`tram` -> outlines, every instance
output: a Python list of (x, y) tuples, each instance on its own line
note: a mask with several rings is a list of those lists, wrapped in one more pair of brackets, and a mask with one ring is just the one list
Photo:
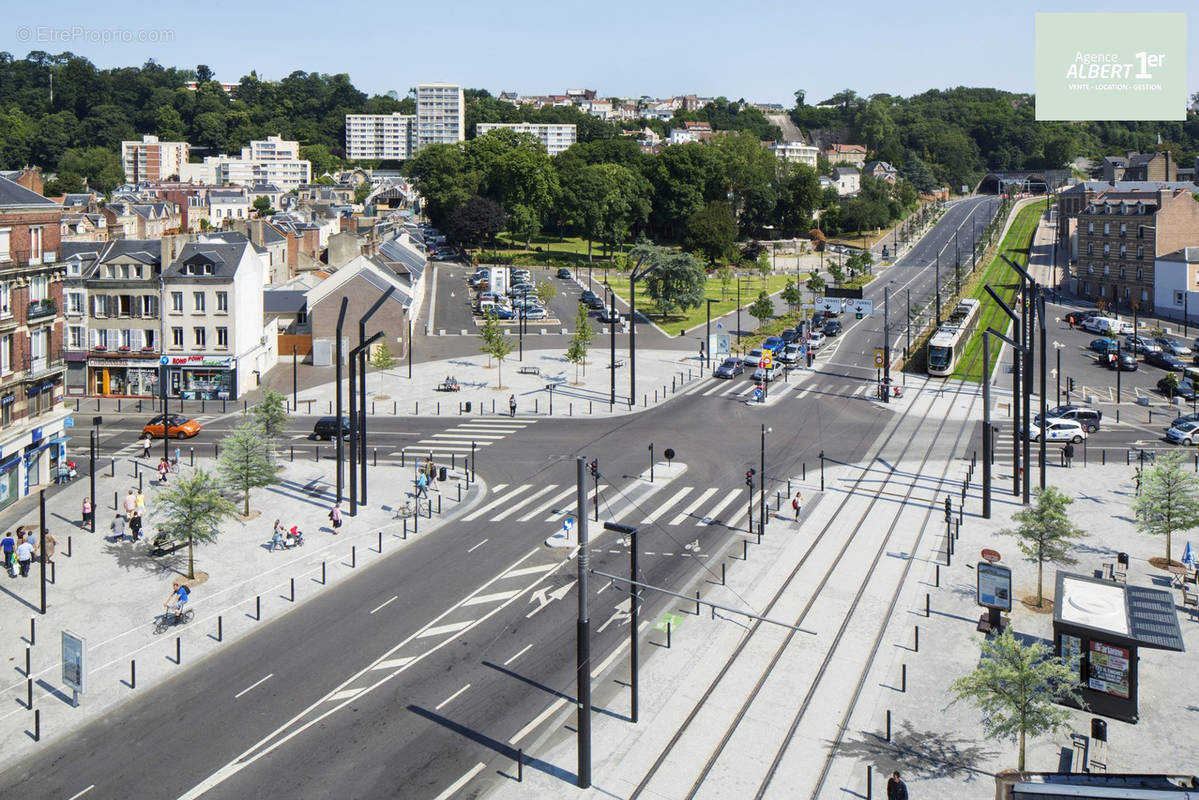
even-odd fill
[(980, 300), (973, 298), (967, 298), (960, 301), (951, 314), (934, 333), (930, 339), (927, 348), (927, 362), (929, 376), (949, 376), (954, 372), (976, 326), (981, 306)]

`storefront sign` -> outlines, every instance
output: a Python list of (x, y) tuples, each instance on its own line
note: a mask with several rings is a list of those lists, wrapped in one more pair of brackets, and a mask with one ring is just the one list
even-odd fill
[(31, 441), (32, 443), (36, 443), (44, 438), (44, 433), (42, 427), (36, 427), (32, 430)]
[(232, 368), (233, 364), (233, 357), (222, 357), (192, 356), (182, 356), (180, 357), (170, 357), (170, 364), (174, 366), (197, 367), (217, 367)]
[(1008, 567), (990, 563), (977, 563), (976, 568), (977, 590), (977, 604), (984, 607), (998, 609), (1004, 611), (1011, 611), (1011, 571)]
[(153, 369), (157, 366), (156, 360), (152, 358), (140, 359), (110, 359), (92, 358), (87, 361), (89, 367), (110, 368), (125, 368), (129, 367)]
[(1129, 698), (1130, 678), (1130, 650), (1101, 642), (1091, 641), (1089, 649), (1088, 688), (1122, 698)]

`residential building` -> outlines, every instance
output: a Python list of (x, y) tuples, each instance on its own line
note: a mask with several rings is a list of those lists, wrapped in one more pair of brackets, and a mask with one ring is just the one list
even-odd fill
[(1077, 260), (1078, 253), (1077, 240), (1077, 216), (1101, 194), (1108, 194), (1109, 198), (1141, 199), (1152, 195), (1160, 190), (1186, 189), (1195, 192), (1196, 186), (1189, 182), (1086, 181), (1077, 183), (1057, 192), (1058, 220), (1059, 229), (1057, 235), (1062, 247), (1069, 247), (1072, 259)]
[(417, 149), (436, 143), (456, 143), (465, 140), (465, 105), (462, 87), (457, 85), (432, 83), (418, 85), (416, 101), (417, 109)]
[(251, 216), (252, 205), (248, 195), (245, 190), (237, 188), (213, 189), (207, 193), (207, 217), (209, 227), (218, 229), (229, 225), (238, 220), (244, 221)]
[(672, 128), (670, 132), (669, 144), (673, 145), (691, 142), (697, 142), (704, 138), (705, 133), (710, 136), (713, 130), (708, 122), (695, 122), (689, 121), (684, 123), (684, 128)]
[(797, 163), (816, 168), (819, 151), (816, 147), (807, 145), (802, 142), (794, 141), (786, 141), (782, 142), (772, 142), (768, 146), (780, 160), (790, 163)]
[(1117, 312), (1130, 310), (1133, 303), (1145, 310), (1153, 309), (1159, 302), (1169, 305), (1171, 298), (1156, 298), (1155, 264), (1158, 258), (1199, 242), (1199, 203), (1194, 200), (1191, 189), (1160, 189), (1154, 192), (1108, 192), (1100, 194), (1077, 216), (1076, 257), (1071, 276), (1076, 293), (1093, 301), (1102, 298), (1112, 303)]
[(1154, 314), (1160, 317), (1181, 319), (1185, 316), (1188, 323), (1199, 317), (1199, 245), (1183, 247), (1159, 257), (1154, 261)]
[(65, 458), (66, 440), (63, 434), (67, 412), (62, 402), (64, 385), (62, 290), (65, 268), (59, 259), (62, 206), (9, 180), (0, 178), (0, 509), (53, 480), (56, 469)]
[(835, 144), (829, 145), (824, 154), (831, 165), (846, 164), (861, 169), (865, 163), (867, 151), (865, 146), (856, 144)]
[(1101, 174), (1102, 180), (1107, 182), (1124, 180), (1128, 162), (1128, 158), (1121, 156), (1105, 156), (1102, 160), (1101, 167), (1102, 171)]
[(61, 227), (61, 241), (106, 241), (108, 237), (107, 221), (104, 215), (99, 213), (67, 213), (62, 216)]
[(44, 180), (39, 167), (33, 166), (26, 166), (19, 170), (0, 170), (0, 178), (7, 179), (39, 195), (44, 195)]
[(168, 234), (177, 232), (182, 229), (182, 224), (178, 204), (166, 201), (152, 202), (140, 202), (136, 200), (114, 195), (114, 199), (100, 209), (110, 238), (156, 239)]
[(183, 245), (169, 266), (164, 267), (163, 344), (167, 359), (167, 395), (189, 399), (233, 399), (258, 386), (259, 378), (277, 362), (277, 338), (273, 322), (264, 324), (263, 297), (266, 269), (250, 240), (237, 233), (218, 234), (203, 234)]
[(1160, 152), (1144, 153), (1129, 152), (1122, 180), (1137, 181), (1172, 181), (1177, 180), (1177, 166), (1169, 151), (1165, 150)]
[(294, 352), (297, 357), (308, 357), (312, 350), (311, 326), (308, 314), (308, 297), (310, 291), (328, 277), (330, 273), (323, 271), (313, 271), (295, 277), (285, 282), (270, 285), (264, 289), (264, 315), (267, 322), (274, 321), (277, 332), (277, 351), (285, 358)]
[(577, 141), (576, 125), (572, 124), (510, 123), (479, 123), (476, 127), (477, 136), (482, 136), (494, 130), (503, 129), (509, 129), (519, 133), (526, 133), (532, 135), (539, 140), (551, 157), (563, 152)]
[(860, 173), (856, 168), (843, 166), (833, 168), (831, 177), (834, 185), (836, 186), (839, 196), (843, 197), (856, 195), (860, 190)]
[(299, 145), (297, 141), (282, 140), (280, 135), (270, 135), (264, 140), (251, 140), (249, 148), (242, 148), (242, 158), (251, 161), (293, 161), (300, 160)]
[(875, 178), (885, 180), (891, 184), (895, 184), (899, 177), (898, 172), (894, 166), (886, 161), (871, 161), (866, 163), (863, 172), (866, 175)]
[(415, 115), (403, 115), (397, 112), (390, 114), (346, 114), (346, 155), (348, 159), (372, 159), (405, 160), (413, 156), (417, 149), (416, 135), (417, 127)]
[(368, 334), (380, 329), (384, 332), (393, 357), (406, 358), (410, 314), (415, 305), (409, 288), (381, 257), (360, 255), (323, 280), (307, 293), (307, 318), (312, 344), (312, 364), (319, 366), (334, 364), (336, 326), (342, 298), (348, 299), (347, 319), (359, 319), (376, 303), (389, 288), (394, 290), (389, 298), (371, 319)]
[(189, 144), (185, 142), (161, 142), (156, 135), (147, 134), (143, 136), (141, 141), (123, 141), (121, 145), (122, 162), (127, 182), (135, 184), (142, 182), (178, 178), (184, 165), (189, 161)]

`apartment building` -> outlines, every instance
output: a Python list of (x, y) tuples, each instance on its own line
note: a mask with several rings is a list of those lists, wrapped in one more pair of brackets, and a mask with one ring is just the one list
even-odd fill
[(1154, 280), (1155, 314), (1165, 318), (1180, 319), (1185, 318), (1189, 324), (1199, 317), (1199, 245), (1184, 247), (1156, 258), (1154, 266)]
[(538, 139), (551, 157), (563, 152), (577, 141), (576, 125), (572, 124), (507, 123), (478, 123), (476, 127), (477, 136), (482, 136), (494, 130), (507, 129), (520, 133), (530, 134)]
[(846, 164), (860, 169), (865, 165), (867, 150), (865, 146), (856, 144), (844, 144), (834, 143), (826, 150), (825, 155), (831, 165)]
[(802, 142), (789, 141), (771, 143), (768, 147), (780, 160), (790, 163), (797, 163), (816, 168), (819, 151), (816, 147), (807, 145)]
[(134, 184), (142, 182), (178, 178), (189, 159), (189, 144), (185, 142), (161, 142), (156, 135), (147, 134), (143, 136), (141, 141), (123, 141), (121, 145), (121, 155), (126, 181)]
[(1072, 269), (1075, 291), (1082, 296), (1094, 300), (1103, 299), (1113, 304), (1117, 312), (1131, 310), (1133, 302), (1146, 311), (1154, 308), (1159, 301), (1156, 295), (1155, 263), (1159, 257), (1176, 252), (1199, 241), (1199, 207), (1190, 190), (1174, 188), (1147, 192), (1109, 192), (1098, 195), (1077, 216), (1077, 260)]
[(670, 129), (669, 144), (674, 145), (692, 142), (697, 142), (711, 136), (713, 132), (709, 123), (689, 121), (684, 123), (684, 127)]
[(66, 453), (64, 389), (62, 290), (65, 268), (59, 260), (62, 206), (7, 179), (0, 178), (0, 509), (54, 479), (55, 472)]
[(251, 216), (252, 205), (248, 195), (243, 189), (236, 188), (228, 189), (214, 189), (209, 191), (207, 197), (207, 212), (208, 225), (213, 228), (227, 227), (237, 221), (244, 221)]
[(406, 160), (416, 153), (416, 116), (396, 113), (387, 115), (363, 114), (346, 114), (346, 150), (348, 159), (373, 159)]
[(291, 161), (300, 160), (299, 146), (298, 141), (282, 140), (280, 135), (269, 136), (264, 140), (251, 140), (249, 148), (242, 148), (242, 158), (251, 161)]
[(462, 87), (457, 85), (433, 83), (417, 85), (417, 109), (416, 121), (417, 127), (416, 137), (418, 150), (430, 144), (441, 143), (456, 143), (465, 140), (465, 105)]

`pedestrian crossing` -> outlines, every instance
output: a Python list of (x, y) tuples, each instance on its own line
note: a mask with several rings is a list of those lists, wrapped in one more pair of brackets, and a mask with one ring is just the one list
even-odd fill
[[(810, 396), (814, 393), (844, 397), (869, 397), (876, 387), (872, 381), (846, 381), (835, 386), (821, 386), (817, 388), (777, 380), (770, 383), (767, 389), (768, 396), (787, 393), (794, 391), (793, 398), (798, 400)], [(753, 381), (731, 381), (719, 379), (712, 379), (710, 388), (699, 392), (700, 396), (722, 397), (740, 400), (748, 400), (752, 398), (757, 384)]]
[[(142, 452), (141, 437), (139, 430), (137, 438), (133, 441), (112, 452), (112, 456), (116, 457), (135, 456), (140, 456)], [(171, 454), (177, 448), (183, 451), (190, 445), (183, 444), (186, 440), (172, 440), (168, 447)], [(215, 419), (220, 415), (200, 415), (192, 418), (202, 426), (211, 420)], [(162, 439), (154, 439), (151, 450), (152, 454), (161, 455)]]
[(520, 432), (537, 423), (537, 419), (514, 417), (489, 417), (471, 419), (445, 431), (433, 434), (391, 454), (412, 457), (431, 457), (438, 460), (446, 460), (460, 456), (464, 458), (475, 448), (487, 447), (509, 436)]

